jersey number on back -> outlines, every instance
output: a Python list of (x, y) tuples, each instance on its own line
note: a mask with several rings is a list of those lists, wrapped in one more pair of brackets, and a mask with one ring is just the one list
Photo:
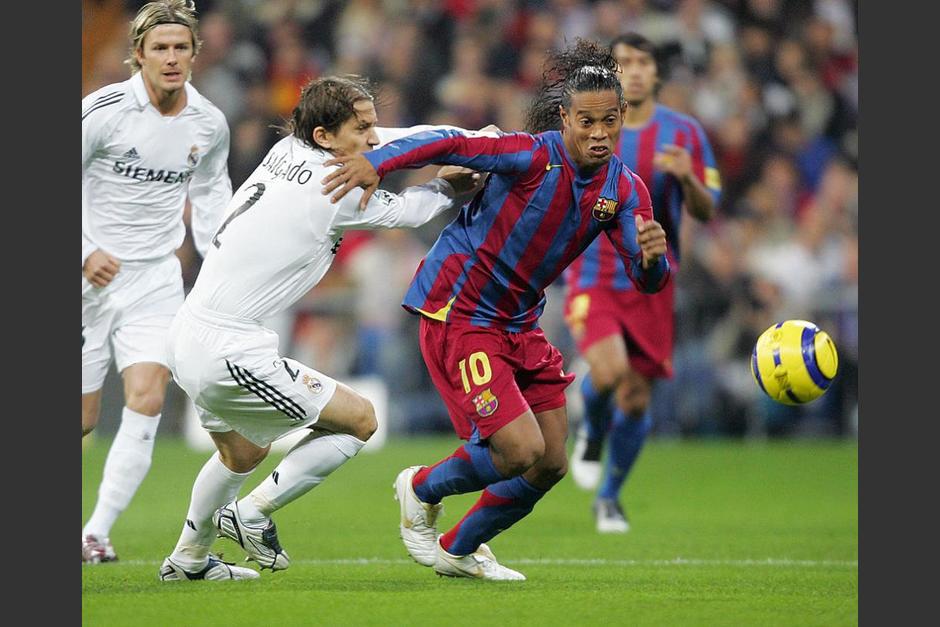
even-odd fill
[(231, 214), (219, 228), (212, 240), (212, 244), (217, 248), (220, 248), (221, 244), (219, 237), (224, 231), (231, 221), (246, 211), (259, 200), (265, 191), (265, 184), (258, 182), (249, 187), (254, 187), (258, 189), (239, 207)]

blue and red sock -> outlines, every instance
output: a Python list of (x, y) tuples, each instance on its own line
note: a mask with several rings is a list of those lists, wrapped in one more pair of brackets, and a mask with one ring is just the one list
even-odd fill
[(649, 408), (640, 419), (628, 418), (620, 408), (615, 408), (613, 422), (609, 435), (609, 453), (605, 467), (603, 483), (598, 493), (599, 498), (617, 499), (624, 483), (641, 450), (646, 438), (652, 426), (652, 418)]
[(584, 400), (585, 410), (585, 417), (584, 422), (589, 440), (598, 441), (603, 439), (608, 429), (612, 415), (613, 408), (612, 395), (611, 391), (599, 392), (595, 388), (589, 372), (582, 380), (580, 389)]
[(421, 469), (414, 477), (412, 485), (416, 495), (423, 502), (433, 504), (439, 503), (446, 496), (477, 491), (505, 479), (496, 469), (488, 446), (468, 442), (457, 450), (450, 456), (432, 466)]
[(452, 555), (466, 555), (474, 552), (480, 545), (511, 526), (532, 511), (535, 505), (547, 492), (532, 485), (520, 475), (494, 484), (486, 488), (480, 498), (457, 525), (440, 538), (441, 546)]

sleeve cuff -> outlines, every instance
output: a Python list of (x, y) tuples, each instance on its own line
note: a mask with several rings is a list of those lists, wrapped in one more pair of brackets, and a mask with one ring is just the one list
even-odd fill
[(82, 267), (83, 267), (88, 258), (98, 247), (93, 243), (87, 240), (83, 239), (82, 246)]
[(444, 178), (436, 177), (429, 182), (435, 185), (437, 191), (446, 195), (452, 199), (455, 199), (458, 195), (452, 184)]

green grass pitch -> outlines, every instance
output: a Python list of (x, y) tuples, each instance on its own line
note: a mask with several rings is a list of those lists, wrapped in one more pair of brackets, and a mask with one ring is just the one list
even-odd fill
[[(568, 477), (555, 487), (527, 518), (489, 542), (498, 560), (526, 574), (526, 582), (484, 582), (440, 577), (409, 559), (398, 537), (398, 508), (391, 485), (401, 467), (431, 463), (452, 452), (460, 442), (453, 436), (391, 439), (380, 452), (361, 453), (316, 488), (275, 515), (281, 542), (292, 558), (292, 568), (246, 582), (159, 582), (158, 565), (174, 546), (186, 512), (192, 482), (208, 453), (190, 451), (181, 441), (162, 436), (157, 440), (151, 472), (111, 534), (121, 562), (82, 567), (82, 616), (84, 625), (226, 625), (605, 625), (856, 625), (858, 621), (858, 458), (856, 441), (743, 442), (651, 440), (643, 451), (623, 495), (632, 530), (624, 535), (597, 535), (589, 510), (593, 494), (579, 490)], [(91, 513), (109, 441), (98, 437), (83, 451), (83, 522)], [(477, 498), (476, 494), (447, 498), (439, 527), (447, 531)], [(244, 494), (274, 468), (282, 453), (273, 453), (246, 483)], [(219, 539), (213, 547), (231, 561), (244, 559), (239, 546)]]

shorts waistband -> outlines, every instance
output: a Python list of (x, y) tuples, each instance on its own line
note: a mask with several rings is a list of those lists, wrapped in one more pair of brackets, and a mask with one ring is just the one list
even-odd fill
[(175, 252), (171, 252), (159, 257), (141, 260), (137, 260), (121, 261), (121, 270), (138, 270), (158, 265), (175, 256)]
[(256, 332), (264, 328), (261, 323), (255, 320), (233, 316), (212, 310), (186, 300), (181, 308), (188, 313), (192, 318), (202, 324), (224, 330), (235, 330), (249, 332)]

